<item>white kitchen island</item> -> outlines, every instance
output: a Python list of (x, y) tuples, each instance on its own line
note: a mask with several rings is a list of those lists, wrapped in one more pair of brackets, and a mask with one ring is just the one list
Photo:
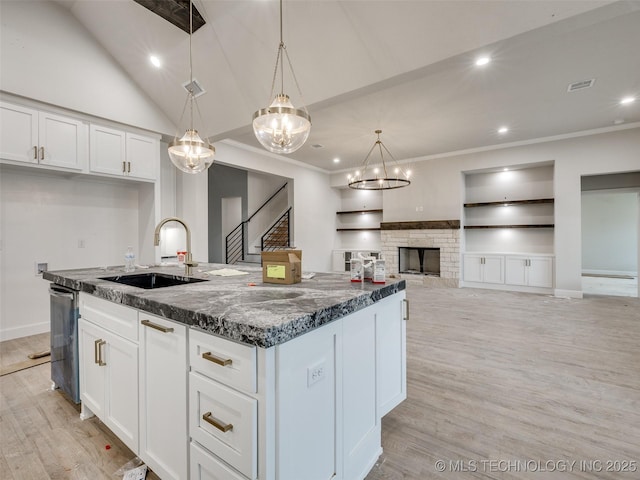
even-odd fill
[[(352, 285), (347, 275), (319, 274), (313, 279), (291, 286), (261, 284), (259, 269), (244, 267), (250, 275), (229, 281), (203, 275), (221, 265), (207, 265), (194, 275), (208, 280), (195, 284), (146, 290), (102, 280), (105, 271), (92, 270), (49, 272), (45, 278), (80, 290), (80, 379), (83, 416), (97, 415), (163, 479), (249, 480), (361, 480), (368, 474), (381, 452), (381, 418), (406, 398), (406, 306), (404, 281), (390, 281), (385, 285)], [(156, 271), (181, 275), (180, 271), (161, 268)]]

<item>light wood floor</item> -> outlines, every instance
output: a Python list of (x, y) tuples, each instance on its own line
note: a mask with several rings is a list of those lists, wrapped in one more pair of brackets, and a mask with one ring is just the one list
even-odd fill
[[(435, 289), (410, 285), (411, 317), (408, 326), (408, 399), (383, 419), (383, 455), (366, 480), (493, 479), (640, 479), (640, 302), (637, 298), (597, 297), (576, 300), (526, 294), (470, 289)], [(0, 377), (0, 480), (49, 479), (114, 480), (113, 473), (134, 455), (95, 418), (80, 422), (77, 408), (49, 388), (49, 364)], [(0, 343), (0, 358), (20, 359), (48, 344), (47, 335)], [(635, 461), (637, 472), (606, 472), (608, 461)], [(574, 460), (573, 471), (527, 473), (526, 469), (569, 468)], [(437, 472), (436, 461), (443, 460), (444, 472)], [(452, 472), (455, 467), (476, 472)], [(614, 470), (623, 464), (610, 464)], [(594, 471), (587, 471), (588, 461)]]

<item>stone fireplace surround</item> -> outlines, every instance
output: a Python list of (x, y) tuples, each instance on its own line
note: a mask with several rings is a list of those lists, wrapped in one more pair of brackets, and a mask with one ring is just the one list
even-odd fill
[[(430, 286), (458, 287), (460, 275), (460, 220), (444, 220), (442, 221), (384, 222), (380, 224), (381, 232), (382, 254), (386, 261), (385, 265), (387, 275), (393, 275), (409, 280), (416, 280)], [(415, 247), (440, 248), (440, 277), (398, 273), (398, 247)]]

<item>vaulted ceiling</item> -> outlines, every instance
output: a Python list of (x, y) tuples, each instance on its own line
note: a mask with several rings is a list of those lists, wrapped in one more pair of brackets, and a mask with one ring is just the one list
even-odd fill
[[(308, 143), (289, 157), (328, 170), (338, 170), (360, 164), (375, 139), (374, 129), (383, 129), (382, 139), (397, 159), (414, 158), (579, 132), (640, 122), (640, 1), (476, 0), (465, 1), (387, 0), (289, 0), (284, 2), (284, 37), (313, 125)], [(269, 94), (279, 39), (278, 2), (274, 0), (193, 0), (207, 23), (193, 35), (194, 76), (207, 92), (198, 98), (205, 132), (214, 140), (229, 138), (259, 148), (250, 126), (253, 112), (270, 104)], [(178, 123), (187, 96), (182, 86), (188, 79), (188, 35), (132, 0), (59, 0), (91, 33), (170, 118)], [(568, 84), (595, 78), (592, 87), (568, 93)], [(285, 80), (285, 89), (297, 107), (301, 103), (294, 84)], [(479, 55), (491, 56), (491, 63), (478, 68), (474, 62)], [(162, 68), (154, 68), (148, 60), (151, 53), (161, 58)], [(624, 106), (619, 103), (624, 96), (637, 96), (638, 101)], [(509, 133), (497, 134), (499, 126), (509, 126)]]

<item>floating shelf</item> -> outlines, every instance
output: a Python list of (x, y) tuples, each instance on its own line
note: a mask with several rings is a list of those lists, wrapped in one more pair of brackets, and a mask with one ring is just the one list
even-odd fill
[(339, 215), (342, 214), (355, 214), (376, 213), (381, 213), (384, 211), (381, 209), (371, 209), (369, 210), (363, 210), (343, 211), (339, 211), (335, 213)]
[(340, 231), (379, 231), (382, 229), (379, 227), (372, 227), (366, 228), (368, 227), (365, 227), (361, 228), (338, 228), (335, 230)]
[(465, 203), (464, 206), (469, 208), (474, 207), (499, 206), (527, 205), (540, 204), (554, 204), (554, 198), (547, 198), (545, 199), (540, 199), (518, 200), (508, 200), (491, 202), (471, 203)]
[(554, 224), (526, 224), (522, 225), (465, 225), (463, 229), (485, 229), (508, 228), (520, 228), (525, 229), (530, 228), (528, 229), (535, 228), (554, 228)]

